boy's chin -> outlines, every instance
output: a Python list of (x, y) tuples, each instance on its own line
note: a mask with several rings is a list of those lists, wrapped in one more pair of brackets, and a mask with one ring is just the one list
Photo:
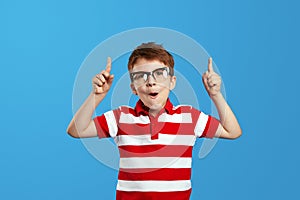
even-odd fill
[(150, 106), (149, 109), (153, 111), (160, 111), (162, 109), (162, 105), (158, 104), (154, 104)]

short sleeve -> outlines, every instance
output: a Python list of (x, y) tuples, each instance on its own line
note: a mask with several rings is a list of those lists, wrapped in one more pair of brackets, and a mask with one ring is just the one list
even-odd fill
[[(215, 135), (217, 130), (220, 123), (219, 120), (213, 117), (195, 109), (192, 111), (194, 112), (194, 116), (198, 116), (196, 118), (196, 122), (194, 131), (196, 136), (198, 137), (213, 138)], [(198, 114), (195, 114), (196, 113)]]
[(118, 131), (118, 127), (116, 122), (115, 111), (109, 111), (100, 116), (95, 117), (93, 120), (95, 124), (97, 132), (98, 137), (101, 138), (115, 137), (116, 136)]

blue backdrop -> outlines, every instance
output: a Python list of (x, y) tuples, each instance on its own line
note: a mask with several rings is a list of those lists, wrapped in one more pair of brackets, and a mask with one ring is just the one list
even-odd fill
[[(80, 141), (72, 138), (66, 134), (66, 128), (72, 117), (72, 91), (77, 72), (82, 62), (95, 46), (111, 36), (129, 29), (145, 27), (163, 27), (181, 32), (196, 40), (212, 55), (220, 70), (226, 87), (227, 100), (237, 115), (243, 130), (243, 136), (236, 141), (220, 140), (210, 154), (203, 159), (194, 158), (192, 199), (198, 200), (232, 199), (274, 199), (299, 199), (299, 170), (300, 166), (299, 145), (300, 133), (297, 126), (299, 107), (298, 75), (300, 70), (298, 62), (300, 40), (299, 15), (300, 4), (297, 0), (249, 1), (228, 0), (194, 1), (105, 1), (88, 0), (84, 1), (63, 1), (53, 0), (41, 1), (1, 0), (0, 5), (0, 64), (1, 68), (0, 79), (1, 102), (0, 107), (1, 116), (0, 141), (0, 199), (29, 199), (33, 200), (48, 199), (76, 199), (114, 199), (117, 171), (103, 165), (91, 155)], [(115, 73), (119, 70), (114, 67)]]

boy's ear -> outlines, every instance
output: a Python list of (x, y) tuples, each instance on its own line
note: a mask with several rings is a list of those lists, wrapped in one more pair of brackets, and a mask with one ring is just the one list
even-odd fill
[(175, 88), (176, 84), (176, 76), (172, 76), (171, 78), (170, 85), (170, 90), (173, 90)]
[(137, 95), (137, 92), (135, 88), (133, 83), (131, 83), (130, 86), (133, 94)]

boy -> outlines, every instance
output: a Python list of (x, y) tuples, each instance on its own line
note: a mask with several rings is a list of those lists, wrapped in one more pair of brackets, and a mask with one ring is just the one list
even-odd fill
[(104, 98), (111, 87), (114, 77), (111, 73), (111, 58), (107, 59), (106, 69), (92, 79), (93, 90), (71, 121), (67, 131), (72, 136), (78, 138), (97, 137), (102, 138), (113, 137), (120, 151), (120, 166), (118, 179), (116, 200), (138, 199), (143, 200), (149, 199), (156, 200), (170, 199), (175, 200), (188, 200), (191, 193), (191, 164), (192, 150), (196, 137), (205, 137), (209, 138), (216, 137), (235, 139), (241, 135), (241, 129), (235, 116), (220, 92), (221, 80), (220, 76), (213, 71), (211, 57), (208, 62), (208, 70), (203, 74), (202, 79), (206, 90), (216, 106), (220, 117), (220, 121), (190, 106), (173, 106), (168, 97), (170, 91), (175, 87), (176, 81), (174, 74), (174, 61), (172, 55), (160, 45), (150, 42), (138, 46), (132, 53), (129, 59), (128, 68), (130, 75), (132, 93), (139, 96), (139, 100), (134, 108), (123, 106), (115, 110), (109, 111), (92, 119), (92, 115), (96, 108)]

